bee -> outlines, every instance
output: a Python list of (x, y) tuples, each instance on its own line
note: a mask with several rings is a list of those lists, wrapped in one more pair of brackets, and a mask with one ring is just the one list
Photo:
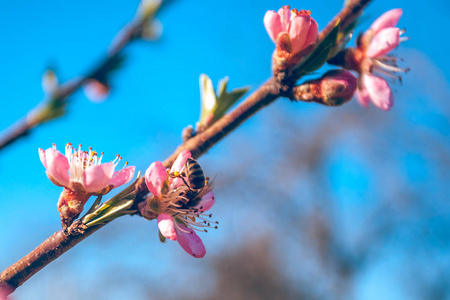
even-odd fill
[(185, 164), (186, 176), (187, 181), (187, 185), (192, 191), (197, 192), (204, 188), (205, 184), (206, 186), (206, 181), (203, 170), (196, 160), (192, 159), (193, 158), (188, 158)]
[(188, 158), (185, 164), (185, 171), (181, 173), (174, 172), (168, 175), (173, 178), (178, 178), (182, 179), (186, 187), (181, 189), (187, 189), (183, 196), (187, 201), (190, 205), (194, 205), (200, 201), (202, 196), (206, 194), (211, 191), (211, 185), (209, 182), (208, 184), (209, 178), (205, 177), (204, 173), (199, 163), (195, 160), (191, 158)]

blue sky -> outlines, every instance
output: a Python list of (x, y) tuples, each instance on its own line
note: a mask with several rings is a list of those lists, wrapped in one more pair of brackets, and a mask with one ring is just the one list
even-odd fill
[[(67, 116), (39, 127), (29, 136), (0, 152), (0, 268), (5, 268), (40, 243), (60, 226), (56, 206), (60, 190), (48, 181), (38, 157), (37, 148), (48, 148), (55, 142), (60, 149), (68, 142), (92, 147), (111, 159), (118, 153), (142, 171), (154, 160), (164, 160), (180, 142), (180, 132), (186, 125), (195, 123), (199, 116), (199, 95), (198, 78), (201, 73), (209, 74), (215, 86), (219, 79), (229, 75), (229, 88), (249, 86), (254, 90), (271, 76), (270, 62), (273, 44), (264, 30), (262, 19), (267, 9), (275, 10), (286, 4), (302, 9), (309, 9), (321, 29), (340, 8), (340, 1), (301, 1), (290, 3), (282, 1), (210, 1), (174, 0), (158, 17), (164, 28), (160, 40), (154, 43), (139, 41), (125, 49), (126, 59), (124, 67), (112, 76), (113, 92), (106, 102), (99, 104), (91, 103), (80, 90), (71, 97)], [(135, 14), (138, 1), (36, 1), (24, 0), (19, 3), (4, 1), (0, 3), (0, 91), (3, 114), (0, 120), (0, 130), (22, 117), (45, 97), (41, 87), (41, 77), (48, 65), (54, 66), (61, 81), (65, 81), (84, 73), (100, 58), (115, 35)], [(404, 118), (425, 129), (449, 137), (448, 120), (434, 113), (438, 108), (435, 100), (449, 96), (449, 43), (445, 33), (450, 5), (446, 0), (430, 1), (423, 5), (404, 0), (396, 1), (378, 0), (371, 4), (356, 33), (367, 28), (376, 17), (388, 9), (402, 7), (404, 14), (399, 24), (411, 38), (398, 51), (406, 58), (403, 67), (411, 66), (412, 71), (404, 77), (405, 86), (414, 88), (395, 87), (398, 108)], [(175, 243), (161, 245), (154, 239), (142, 240), (143, 235), (125, 237), (119, 226), (132, 230), (145, 225), (148, 236), (155, 237), (156, 223), (133, 219), (112, 224), (121, 234), (122, 246), (110, 231), (111, 241), (106, 245), (115, 251), (132, 252), (134, 243), (140, 243), (132, 256), (123, 258), (132, 270), (144, 271), (151, 266), (169, 276), (164, 266), (177, 262), (202, 272), (202, 264), (185, 256)], [(93, 279), (107, 268), (111, 258), (95, 259), (91, 252), (109, 251), (92, 241), (85, 241), (86, 245), (65, 254), (59, 268), (69, 268)], [(349, 176), (354, 176), (360, 189), (374, 184), (359, 178), (368, 168), (355, 157), (344, 164), (333, 163), (331, 171), (340, 176), (334, 189), (343, 200), (358, 198), (347, 185)], [(382, 297), (376, 297), (377, 275), (386, 273), (389, 266), (397, 264), (398, 256), (392, 256), (376, 267), (358, 287), (357, 299), (401, 299), (402, 295), (394, 287), (385, 289)], [(18, 290), (16, 299), (26, 299), (35, 293), (51, 298), (51, 285), (61, 271), (65, 279), (65, 273), (54, 267), (49, 272), (45, 269)], [(427, 167), (435, 165), (421, 162), (422, 157), (411, 154), (405, 164), (406, 172), (412, 174), (412, 181), (421, 175), (428, 179)], [(292, 114), (306, 111), (311, 118), (321, 115), (327, 107), (285, 104), (277, 104), (277, 109), (291, 110)], [(257, 131), (264, 119), (257, 117), (238, 130), (236, 134), (250, 134)], [(205, 239), (218, 250), (230, 232), (226, 230)], [(226, 154), (227, 146), (219, 146), (208, 154), (207, 160), (219, 159)], [(73, 300), (83, 296), (82, 284), (68, 285), (74, 289)], [(385, 113), (378, 111), (380, 122), (384, 121)], [(239, 226), (234, 218), (230, 229)], [(152, 280), (159, 280), (155, 274), (148, 274)], [(117, 300), (123, 296), (118, 289)], [(226, 216), (227, 210), (218, 213)], [(348, 105), (357, 106), (355, 101)]]

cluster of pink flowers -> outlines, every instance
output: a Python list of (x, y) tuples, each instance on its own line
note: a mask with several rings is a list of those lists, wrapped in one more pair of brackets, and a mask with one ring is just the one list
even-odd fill
[(197, 192), (193, 192), (187, 185), (186, 170), (186, 161), (191, 158), (191, 154), (188, 150), (184, 150), (178, 156), (169, 172), (165, 168), (162, 163), (158, 161), (151, 164), (145, 174), (145, 182), (151, 194), (147, 198), (139, 207), (142, 215), (157, 216), (158, 227), (161, 233), (164, 237), (178, 242), (185, 251), (196, 258), (202, 258), (206, 253), (205, 248), (200, 238), (194, 231), (207, 232), (206, 228), (217, 228), (218, 222), (211, 221), (212, 215), (204, 213), (214, 205), (215, 201), (214, 193), (207, 185), (201, 190)]
[(300, 10), (294, 9), (290, 10), (290, 6), (284, 6), (277, 11), (279, 12), (271, 11), (267, 11), (264, 18), (264, 25), (270, 37), (280, 49), (294, 55), (316, 43), (318, 36), (318, 26), (315, 20), (310, 16), (310, 12), (305, 10)]
[(118, 171), (114, 171), (121, 157), (116, 155), (116, 159), (110, 162), (102, 163), (103, 153), (99, 156), (90, 147), (88, 151), (82, 151), (80, 146), (75, 150), (70, 143), (65, 146), (65, 155), (56, 150), (56, 145), (45, 150), (39, 148), (39, 156), (49, 178), (55, 185), (65, 187), (58, 202), (58, 209), (60, 212), (63, 226), (69, 225), (80, 214), (84, 207), (84, 205), (91, 195), (104, 195), (114, 188), (118, 187), (128, 182), (133, 178), (135, 170), (134, 166), (125, 167)]
[[(159, 161), (152, 163), (145, 173), (145, 182), (150, 193), (146, 200), (139, 204), (139, 209), (144, 217), (157, 218), (158, 226), (161, 234), (166, 238), (177, 241), (186, 252), (195, 257), (202, 258), (207, 253), (200, 238), (194, 231), (207, 232), (206, 228), (217, 228), (218, 222), (211, 221), (212, 214), (205, 214), (215, 203), (214, 193), (205, 179), (204, 185), (199, 189), (194, 189), (188, 185), (189, 179), (186, 168), (186, 163), (191, 157), (191, 153), (187, 150), (183, 150), (179, 155), (169, 172)], [(117, 156), (115, 160), (107, 163), (102, 163), (103, 153), (99, 156), (91, 148), (87, 151), (81, 151), (81, 145), (75, 150), (71, 144), (66, 144), (65, 155), (56, 150), (56, 145), (45, 150), (39, 149), (40, 160), (46, 169), (46, 174), (55, 185), (64, 187), (58, 202), (62, 225), (67, 228), (82, 211), (87, 200), (93, 195), (104, 195), (112, 189), (120, 186), (128, 182), (134, 177), (135, 166), (125, 167), (118, 171), (114, 171), (121, 157)]]
[(405, 31), (395, 27), (402, 15), (402, 9), (393, 9), (388, 11), (375, 20), (370, 27), (359, 39), (356, 51), (348, 52), (352, 55), (348, 58), (350, 62), (349, 66), (360, 74), (359, 81), (358, 90), (356, 94), (357, 98), (362, 105), (366, 107), (372, 102), (376, 106), (384, 110), (389, 110), (393, 105), (393, 94), (386, 80), (381, 77), (373, 74), (380, 73), (392, 77), (400, 79), (401, 77), (394, 75), (399, 72), (406, 72), (410, 69), (402, 69), (397, 66), (395, 57), (386, 55), (392, 50), (397, 47), (399, 43), (407, 39), (400, 37)]

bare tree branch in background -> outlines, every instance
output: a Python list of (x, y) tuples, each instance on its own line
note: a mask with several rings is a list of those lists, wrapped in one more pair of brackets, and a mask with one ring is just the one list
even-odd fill
[(119, 68), (122, 60), (122, 50), (133, 41), (143, 38), (143, 31), (153, 19), (158, 10), (166, 5), (168, 1), (158, 0), (154, 1), (145, 7), (141, 6), (138, 10), (135, 18), (121, 29), (108, 49), (106, 57), (101, 60), (93, 69), (89, 71), (83, 76), (79, 76), (60, 85), (49, 95), (49, 99), (45, 100), (36, 107), (31, 110), (25, 117), (18, 121), (10, 127), (0, 133), (0, 151), (17, 140), (30, 134), (32, 129), (46, 122), (62, 116), (66, 113), (66, 107), (72, 94), (87, 84), (90, 80), (105, 81), (111, 72)]

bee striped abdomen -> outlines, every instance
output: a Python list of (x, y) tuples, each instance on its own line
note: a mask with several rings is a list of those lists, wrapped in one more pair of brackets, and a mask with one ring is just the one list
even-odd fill
[(190, 189), (194, 190), (198, 190), (202, 189), (205, 185), (205, 178), (204, 173), (202, 169), (198, 163), (194, 159), (188, 158), (186, 162), (186, 168), (187, 180), (189, 184)]

